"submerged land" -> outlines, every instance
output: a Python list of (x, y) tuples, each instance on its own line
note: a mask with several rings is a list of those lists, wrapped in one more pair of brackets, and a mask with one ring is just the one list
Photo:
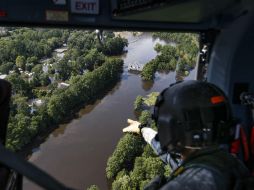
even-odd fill
[[(31, 160), (37, 164), (43, 163), (46, 170), (52, 171), (52, 175), (56, 174), (64, 178), (64, 172), (57, 172), (57, 167), (65, 168), (61, 160), (68, 160), (62, 157), (59, 162), (53, 164), (53, 160), (50, 161), (54, 144), (48, 144), (49, 149), (33, 149), (39, 147), (41, 143), (49, 141), (54, 137), (64, 134), (57, 142), (65, 147), (62, 152), (57, 153), (61, 147), (57, 147), (54, 154), (65, 155), (74, 155), (80, 152), (79, 158), (86, 159), (87, 154), (95, 155), (100, 152), (103, 156), (96, 157), (104, 166), (98, 165), (99, 175), (107, 175), (109, 187), (113, 189), (126, 189), (127, 185), (132, 189), (141, 188), (158, 173), (169, 174), (170, 170), (162, 164), (140, 137), (130, 134), (124, 135), (120, 132), (128, 117), (136, 118), (145, 123), (151, 123), (151, 110), (159, 91), (168, 86), (170, 82), (182, 79), (187, 76), (195, 66), (198, 48), (197, 35), (193, 34), (145, 33), (138, 32), (134, 34), (129, 32), (117, 33), (110, 31), (103, 31), (103, 41), (99, 40), (96, 31), (65, 30), (55, 29), (6, 28), (0, 40), (1, 47), (0, 51), (1, 55), (0, 76), (11, 82), (13, 87), (11, 106), (11, 113), (8, 133), (7, 146), (14, 151), (24, 151), (28, 153), (32, 150)], [(73, 186), (84, 189), (84, 184), (99, 184), (90, 188), (105, 189), (105, 182), (101, 183), (96, 181), (97, 177), (91, 178), (83, 172), (97, 170), (94, 158), (89, 167), (80, 162), (72, 163), (73, 167), (77, 165), (75, 178), (81, 180), (73, 180)], [(141, 72), (132, 73), (127, 70), (128, 65), (139, 61), (143, 68)], [(103, 143), (104, 150), (98, 149), (82, 155), (82, 149), (88, 150), (100, 142)], [(73, 153), (66, 150), (70, 143), (74, 143), (76, 138), (81, 140), (73, 148)], [(94, 131), (98, 132), (88, 144), (79, 145), (82, 138), (86, 140), (91, 139), (87, 135), (94, 136)], [(74, 129), (79, 130), (80, 138), (76, 136), (67, 141), (68, 136), (75, 134)], [(53, 130), (59, 127), (59, 124), (67, 123), (63, 129), (60, 124), (59, 133)], [(103, 126), (108, 132), (101, 133), (98, 126)], [(79, 172), (78, 167), (83, 168), (82, 164), (86, 168)], [(155, 45), (148, 50), (148, 44)], [(105, 174), (106, 160), (108, 159), (107, 169)], [(53, 173), (52, 163), (56, 168)], [(69, 142), (68, 146), (63, 141)], [(82, 180), (82, 175), (87, 180)], [(109, 113), (115, 113), (114, 117)], [(109, 145), (104, 144), (107, 140)], [(113, 109), (118, 109), (116, 113)], [(107, 153), (102, 152), (107, 149)], [(45, 162), (46, 157), (49, 161)], [(118, 144), (117, 142), (122, 135)], [(69, 123), (72, 127), (68, 127)]]

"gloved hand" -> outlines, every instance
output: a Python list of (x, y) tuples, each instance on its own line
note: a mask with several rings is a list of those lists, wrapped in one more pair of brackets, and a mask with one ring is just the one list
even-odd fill
[(127, 119), (127, 121), (130, 125), (124, 128), (123, 131), (124, 133), (127, 132), (133, 133), (140, 134), (140, 132), (141, 132), (139, 127), (140, 123), (140, 122), (129, 119)]

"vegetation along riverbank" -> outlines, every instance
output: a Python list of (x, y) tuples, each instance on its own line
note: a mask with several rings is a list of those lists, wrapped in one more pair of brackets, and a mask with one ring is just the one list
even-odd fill
[[(185, 71), (189, 71), (195, 67), (196, 63), (197, 56), (198, 50), (198, 35), (194, 34), (184, 33), (169, 33), (157, 32), (153, 33), (153, 37), (157, 37), (172, 43), (167, 44), (165, 45), (157, 44), (154, 49), (158, 52), (158, 55), (152, 60), (145, 65), (141, 73), (142, 80), (154, 80), (156, 71), (163, 72), (175, 71), (184, 73), (185, 75)], [(172, 45), (173, 42), (176, 45)]]
[(7, 137), (7, 147), (15, 151), (20, 150), (38, 135), (46, 132), (56, 126), (60, 123), (73, 117), (75, 112), (88, 103), (95, 100), (115, 85), (119, 78), (123, 68), (123, 60), (109, 57), (123, 53), (124, 47), (128, 44), (126, 39), (114, 35), (114, 32), (104, 32), (103, 43), (99, 42), (96, 33), (91, 31), (48, 29), (14, 28), (6, 28), (5, 33), (0, 40), (0, 76), (11, 82), (13, 91), (12, 90), (11, 112), (9, 122)]
[[(120, 140), (117, 145), (115, 150), (110, 158), (108, 159), (106, 171), (107, 178), (112, 182), (112, 189), (115, 190), (138, 189), (143, 189), (146, 184), (157, 175), (169, 175), (170, 171), (170, 167), (164, 164), (157, 155), (155, 155), (152, 149), (149, 145), (145, 143), (141, 136), (130, 134), (125, 134)], [(142, 124), (150, 124), (152, 128), (155, 128), (155, 124), (151, 119), (151, 115), (149, 111), (150, 107), (154, 105), (158, 93), (154, 92), (145, 97), (137, 96), (136, 100), (134, 104), (135, 109), (140, 111), (140, 115), (139, 120)]]

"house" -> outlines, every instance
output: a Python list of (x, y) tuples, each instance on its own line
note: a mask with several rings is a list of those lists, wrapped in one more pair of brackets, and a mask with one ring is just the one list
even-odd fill
[(58, 84), (58, 88), (66, 88), (70, 86), (70, 84), (62, 82), (61, 82), (59, 83)]
[(1, 74), (3, 75), (0, 75), (0, 79), (4, 79), (9, 75), (5, 74)]
[(30, 99), (28, 102), (29, 106), (32, 107), (30, 106), (35, 106), (39, 107), (43, 105), (45, 102), (44, 100), (36, 98), (37, 99)]

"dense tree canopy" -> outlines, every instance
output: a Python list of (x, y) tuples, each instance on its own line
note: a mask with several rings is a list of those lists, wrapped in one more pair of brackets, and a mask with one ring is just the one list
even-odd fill
[(198, 53), (198, 40), (197, 35), (193, 34), (183, 33), (166, 33), (158, 32), (153, 34), (154, 37), (158, 37), (165, 40), (170, 41), (175, 43), (175, 45), (171, 44), (161, 45), (162, 44), (157, 44), (154, 49), (159, 53), (156, 58), (147, 63), (144, 67), (141, 74), (143, 80), (153, 80), (155, 76), (155, 71), (166, 72), (173, 71), (182, 72), (187, 71), (191, 69), (195, 66)]
[(31, 89), (29, 83), (21, 77), (22, 76), (16, 73), (14, 73), (9, 75), (8, 75), (6, 79), (12, 84), (12, 90), (13, 94), (20, 94), (26, 96), (30, 96), (30, 91)]
[(3, 74), (9, 74), (9, 71), (12, 70), (12, 69), (14, 65), (14, 63), (10, 62), (6, 62), (8, 63), (1, 64), (0, 67), (0, 73)]
[(47, 102), (44, 106), (29, 118), (30, 114), (19, 113), (12, 117), (10, 121), (8, 133), (8, 146), (14, 149), (19, 149), (31, 139), (37, 132), (45, 127), (45, 124), (55, 124), (60, 122), (67, 117), (71, 115), (81, 106), (97, 98), (97, 95), (104, 92), (118, 81), (119, 75), (122, 71), (123, 61), (119, 59), (107, 59), (105, 63), (100, 67), (91, 72), (87, 73), (84, 75), (77, 76), (78, 80), (73, 79), (73, 83), (66, 89), (56, 89), (53, 95), (52, 95), (46, 100)]
[(125, 40), (120, 37), (116, 37), (114, 38), (108, 38), (103, 46), (103, 52), (107, 55), (120, 55), (123, 51), (124, 47), (128, 45), (128, 44), (127, 40)]
[[(11, 82), (13, 96), (11, 104), (11, 115), (8, 128), (7, 141), (7, 146), (14, 150), (20, 149), (32, 139), (37, 134), (43, 131), (47, 131), (50, 126), (58, 124), (67, 118), (70, 118), (80, 108), (97, 98), (115, 85), (119, 78), (123, 67), (123, 61), (115, 58), (108, 58), (103, 51), (103, 46), (99, 44), (95, 32), (91, 31), (48, 29), (13, 28), (8, 36), (0, 40), (0, 74), (8, 74), (7, 80)], [(124, 47), (117, 44), (126, 41), (119, 37), (116, 38), (112, 32), (105, 32), (105, 44), (112, 44), (108, 49), (119, 53), (123, 52)], [(56, 50), (53, 54), (53, 50), (60, 47), (64, 48), (64, 52), (61, 56)], [(65, 82), (66, 87), (59, 87), (59, 82)]]
[(68, 35), (68, 30), (50, 29), (35, 29), (22, 28), (18, 29), (12, 30), (11, 36), (3, 38), (0, 39), (0, 63), (14, 62), (18, 56), (22, 56), (26, 58), (34, 56), (41, 58), (45, 56), (49, 56), (54, 48), (59, 47), (66, 39)]
[(141, 71), (141, 76), (143, 80), (149, 80), (147, 81), (151, 80), (150, 81), (154, 79), (155, 74), (156, 70), (157, 72), (158, 64), (156, 60), (152, 60), (146, 64), (143, 68), (142, 73)]
[(126, 134), (118, 143), (118, 144), (113, 154), (109, 159), (107, 164), (106, 173), (108, 178), (111, 179), (116, 176), (118, 172), (120, 172), (123, 168), (129, 170), (133, 169), (131, 165), (134, 160), (136, 156), (138, 156), (142, 154), (142, 148), (144, 145), (143, 139), (139, 136), (137, 136), (130, 134)]

